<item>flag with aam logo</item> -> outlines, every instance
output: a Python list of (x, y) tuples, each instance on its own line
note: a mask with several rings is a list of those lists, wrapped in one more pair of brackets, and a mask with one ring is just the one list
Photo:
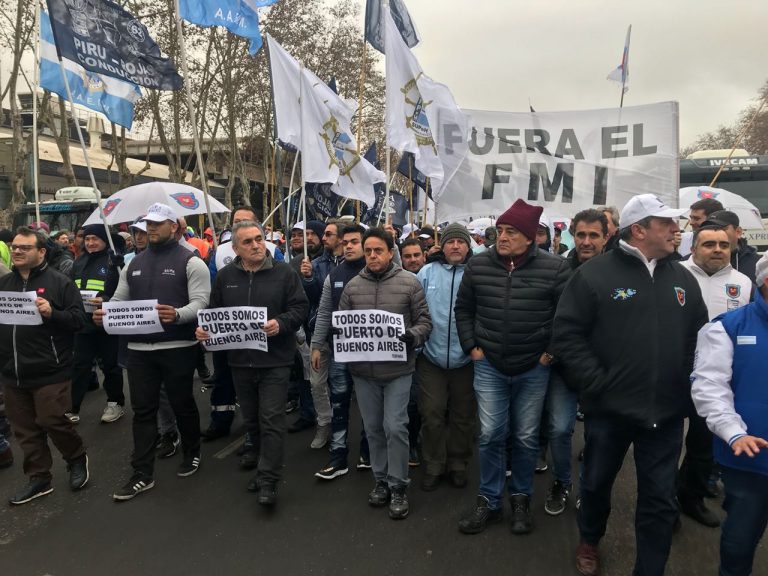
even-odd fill
[(65, 58), (59, 63), (54, 42), (50, 21), (47, 12), (41, 10), (40, 31), (40, 87), (56, 94), (63, 99), (67, 99), (66, 89), (62, 77), (62, 66), (66, 74), (74, 104), (83, 106), (105, 115), (109, 121), (124, 127), (130, 130), (133, 120), (135, 103), (141, 96), (140, 89), (135, 84), (87, 71), (76, 63)]
[(259, 21), (257, 8), (268, 6), (277, 2), (279, 0), (180, 0), (179, 6), (181, 18), (202, 27), (222, 26), (232, 33), (250, 40), (249, 52), (251, 56), (255, 56), (263, 44), (259, 27)]
[(387, 145), (401, 152), (410, 152), (414, 157), (414, 165), (425, 177), (429, 177), (433, 198), (437, 201), (445, 185), (455, 174), (468, 152), (469, 127), (468, 118), (458, 107), (448, 87), (433, 80), (424, 74), (417, 60), (401, 37), (391, 16), (385, 11), (384, 16), (386, 31), (385, 37), (386, 57), (386, 123)]

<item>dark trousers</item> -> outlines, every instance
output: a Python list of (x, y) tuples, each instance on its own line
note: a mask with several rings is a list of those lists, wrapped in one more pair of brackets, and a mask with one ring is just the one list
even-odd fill
[(231, 370), (228, 363), (226, 351), (214, 351), (212, 355), (215, 376), (217, 377), (210, 395), (211, 411), (211, 427), (214, 428), (229, 431), (234, 419), (236, 399), (236, 395)]
[(408, 415), (409, 419), (408, 424), (409, 450), (413, 451), (418, 449), (420, 445), (421, 422), (421, 418), (419, 410), (419, 406), (420, 386), (418, 373), (414, 372), (412, 378), (408, 406)]
[(119, 337), (109, 335), (102, 331), (95, 331), (76, 334), (74, 344), (74, 358), (72, 388), (72, 411), (78, 413), (91, 381), (91, 374), (94, 360), (98, 357), (104, 376), (103, 384), (107, 395), (108, 402), (115, 402), (124, 406), (125, 400), (123, 389), (123, 373), (118, 363), (118, 357), (120, 342)]
[(164, 387), (177, 421), (184, 456), (200, 454), (200, 421), (198, 409), (193, 394), (193, 378), (196, 362), (197, 346), (150, 351), (128, 350), (128, 375), (133, 413), (134, 454), (132, 460), (132, 465), (135, 471), (151, 477), (154, 469), (155, 447), (158, 432), (157, 417), (161, 385)]
[(4, 387), (6, 414), (12, 425), (18, 442), (24, 454), (23, 470), (32, 480), (51, 480), (52, 457), (47, 438), (51, 440), (66, 461), (71, 462), (86, 453), (82, 440), (65, 414), (71, 409), (71, 381), (27, 389), (8, 385)]
[(722, 465), (722, 475), (725, 492), (723, 507), (727, 513), (727, 517), (722, 527), (720, 546), (721, 559), (719, 576), (750, 576), (753, 572), (753, 562), (756, 549), (765, 531), (768, 520), (768, 476), (761, 474), (739, 470)]
[(257, 473), (258, 484), (275, 484), (281, 479), (284, 454), (284, 442), (286, 431), (286, 420), (285, 407), (291, 367), (264, 368), (258, 369), (232, 367), (232, 374), (241, 409), (246, 431), (251, 437), (255, 448), (259, 454)]
[(422, 457), (425, 462), (428, 474), (439, 475), (447, 471), (465, 471), (471, 458), (474, 441), (476, 410), (476, 403), (473, 385), (473, 366), (471, 362), (463, 367), (447, 370), (436, 365), (421, 354), (417, 360), (417, 372), (419, 376), (420, 388), (419, 405), (421, 417)]
[(629, 446), (633, 444), (638, 490), (635, 527), (637, 557), (633, 574), (639, 576), (663, 576), (671, 544), (673, 527), (678, 514), (675, 498), (677, 468), (682, 442), (683, 420), (677, 420), (661, 424), (652, 429), (640, 428), (625, 421), (588, 416), (585, 421), (584, 479), (581, 488), (581, 504), (577, 517), (581, 538), (588, 543), (596, 546), (604, 535), (611, 508), (611, 494), (614, 481), (621, 468)]
[(689, 425), (685, 440), (685, 455), (678, 475), (678, 494), (680, 498), (702, 499), (707, 496), (708, 481), (714, 465), (713, 452), (713, 439), (712, 434), (707, 427), (705, 419), (698, 415), (689, 417)]

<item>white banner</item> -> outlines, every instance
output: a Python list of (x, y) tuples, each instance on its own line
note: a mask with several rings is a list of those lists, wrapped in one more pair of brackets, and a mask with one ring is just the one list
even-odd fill
[(97, 305), (91, 302), (92, 299), (96, 298), (99, 292), (95, 290), (80, 290), (84, 308), (87, 314), (93, 314), (96, 309), (97, 309)]
[(342, 329), (342, 334), (333, 336), (333, 350), (334, 360), (341, 363), (350, 362), (407, 361), (406, 344), (398, 340), (398, 336), (404, 332), (404, 324), (403, 315), (379, 310), (361, 310), (359, 311), (337, 311), (332, 313), (332, 327)]
[(102, 308), (105, 312), (103, 319), (103, 325), (106, 332), (115, 335), (146, 334), (162, 332), (163, 328), (156, 308), (158, 300), (133, 300), (135, 301), (108, 302), (102, 303)]
[(42, 324), (42, 318), (39, 312), (36, 304), (37, 294), (33, 291), (26, 292), (0, 291), (0, 324), (17, 325), (38, 325)]
[(239, 306), (202, 310), (198, 311), (198, 324), (201, 329), (208, 333), (210, 337), (203, 343), (207, 350), (212, 351), (247, 348), (268, 352), (267, 336), (262, 327), (267, 321), (267, 307), (259, 307)]
[(471, 130), (469, 152), (456, 174), (446, 186), (437, 206), (438, 221), (451, 221), (471, 217), (499, 216), (518, 198), (543, 206), (548, 217), (571, 217), (580, 210), (601, 205), (611, 205), (621, 209), (632, 196), (652, 192), (670, 206), (678, 207), (679, 169), (678, 103), (664, 102), (642, 106), (569, 112), (507, 113), (469, 110)]

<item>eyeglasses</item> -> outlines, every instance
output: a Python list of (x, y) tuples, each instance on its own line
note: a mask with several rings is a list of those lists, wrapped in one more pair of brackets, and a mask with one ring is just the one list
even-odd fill
[(10, 246), (11, 253), (12, 252), (21, 252), (25, 253), (28, 252), (34, 248), (36, 248), (36, 245), (15, 245), (15, 244)]

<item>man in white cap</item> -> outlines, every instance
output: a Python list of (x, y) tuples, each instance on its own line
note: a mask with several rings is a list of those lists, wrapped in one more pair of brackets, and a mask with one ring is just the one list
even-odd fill
[(599, 557), (597, 547), (604, 534), (611, 508), (611, 489), (629, 448), (633, 444), (638, 480), (635, 575), (663, 575), (670, 548), (673, 528), (678, 516), (676, 501), (676, 475), (682, 444), (683, 420), (690, 412), (690, 382), (697, 331), (707, 320), (707, 311), (697, 282), (680, 264), (667, 257), (673, 253), (677, 218), (685, 211), (669, 207), (652, 193), (632, 197), (620, 214), (620, 239), (618, 248), (577, 268), (559, 301), (553, 329), (554, 356), (562, 365), (567, 384), (577, 391), (585, 418), (584, 468), (578, 517), (580, 543), (575, 553), (578, 573), (591, 576), (599, 574)]
[[(193, 394), (193, 377), (196, 364), (197, 344), (194, 334), (197, 312), (208, 304), (211, 286), (209, 272), (204, 262), (179, 244), (175, 238), (178, 216), (168, 205), (157, 203), (150, 206), (144, 219), (149, 243), (147, 249), (140, 253), (122, 270), (118, 287), (110, 301), (158, 299), (158, 314), (163, 327), (163, 332), (129, 335), (127, 368), (132, 408), (134, 449), (131, 463), (134, 471), (129, 481), (112, 495), (116, 501), (128, 500), (154, 486), (155, 446), (158, 432), (157, 421), (160, 387), (164, 387), (177, 420), (184, 457), (176, 476), (185, 477), (194, 474), (200, 465), (200, 417)], [(94, 323), (101, 324), (104, 314), (103, 309), (94, 312)]]
[(720, 574), (724, 576), (752, 574), (755, 552), (768, 524), (768, 412), (768, 389), (765, 385), (765, 375), (768, 369), (768, 256), (764, 255), (756, 264), (756, 280), (758, 287), (754, 302), (717, 317), (699, 332), (695, 368), (692, 377), (692, 397), (697, 410), (715, 436), (714, 455), (721, 468), (725, 491), (723, 507), (728, 515), (723, 523), (720, 544)]

